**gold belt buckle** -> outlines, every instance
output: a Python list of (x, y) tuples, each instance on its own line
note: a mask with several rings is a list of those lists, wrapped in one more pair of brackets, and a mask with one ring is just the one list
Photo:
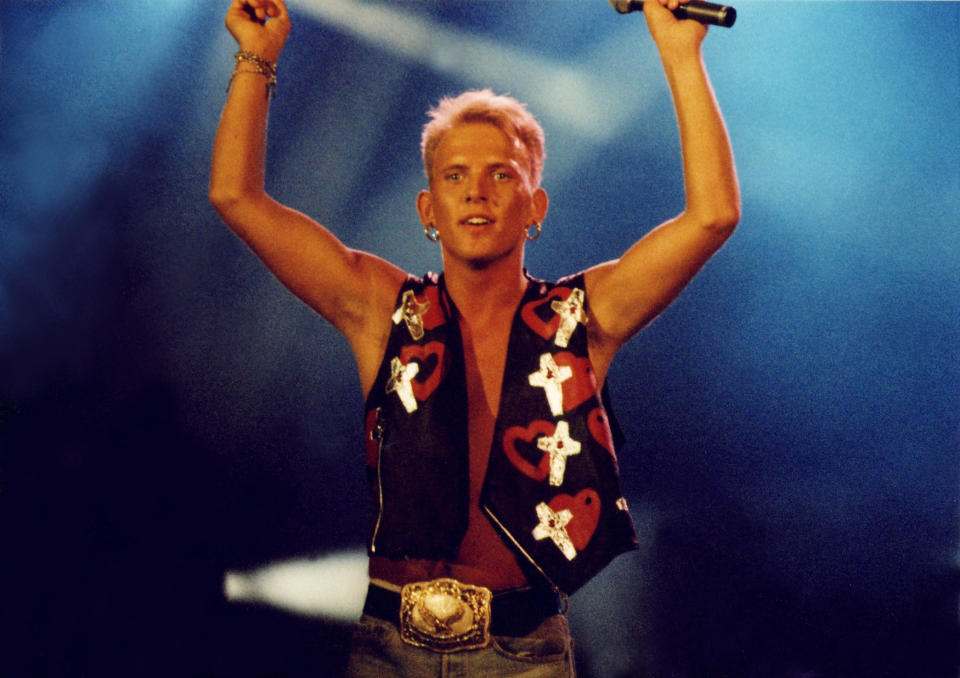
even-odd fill
[(464, 584), (451, 578), (441, 578), (430, 581), (409, 583), (401, 588), (400, 631), (402, 640), (413, 645), (445, 653), (485, 647), (490, 643), (489, 629), (491, 616), (490, 611), (491, 591), (485, 587)]

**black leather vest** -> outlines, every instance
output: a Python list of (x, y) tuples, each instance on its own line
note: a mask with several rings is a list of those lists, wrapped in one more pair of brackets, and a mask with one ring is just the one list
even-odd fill
[[(571, 594), (619, 554), (637, 547), (635, 532), (620, 489), (613, 432), (620, 433), (597, 386), (587, 347), (587, 303), (582, 273), (552, 284), (532, 279), (514, 316), (508, 347), (500, 402), (488, 467), (481, 494), (481, 507), (507, 543), (554, 588)], [(455, 559), (467, 525), (469, 470), (465, 368), (457, 311), (445, 290), (442, 277), (430, 273), (423, 279), (409, 278), (400, 291), (384, 361), (367, 401), (367, 466), (374, 511), (369, 553), (390, 558)]]

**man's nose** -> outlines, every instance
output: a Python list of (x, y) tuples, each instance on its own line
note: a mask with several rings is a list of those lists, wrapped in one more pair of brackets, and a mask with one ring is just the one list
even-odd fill
[(466, 202), (478, 202), (487, 200), (487, 188), (483, 176), (477, 176), (468, 180), (467, 186), (466, 197), (465, 195)]

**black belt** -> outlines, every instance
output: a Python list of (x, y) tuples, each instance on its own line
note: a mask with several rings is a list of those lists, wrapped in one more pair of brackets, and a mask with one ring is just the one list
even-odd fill
[[(548, 617), (565, 612), (566, 606), (562, 597), (549, 589), (535, 589), (513, 590), (493, 594), (490, 606), (490, 634), (495, 635), (513, 637), (525, 636), (534, 630)], [(400, 593), (370, 583), (362, 613), (396, 624), (399, 620), (401, 599)]]

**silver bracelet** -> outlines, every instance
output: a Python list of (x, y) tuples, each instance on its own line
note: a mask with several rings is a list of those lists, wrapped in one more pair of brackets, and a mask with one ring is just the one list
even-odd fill
[[(235, 69), (228, 84), (227, 92), (232, 85), (233, 80), (238, 73), (250, 73), (261, 74), (267, 77), (267, 94), (268, 98), (272, 96), (275, 87), (277, 83), (277, 66), (276, 62), (270, 62), (256, 54), (248, 51), (241, 50), (234, 55), (235, 61)], [(252, 66), (254, 70), (239, 70), (240, 65), (245, 63)]]

